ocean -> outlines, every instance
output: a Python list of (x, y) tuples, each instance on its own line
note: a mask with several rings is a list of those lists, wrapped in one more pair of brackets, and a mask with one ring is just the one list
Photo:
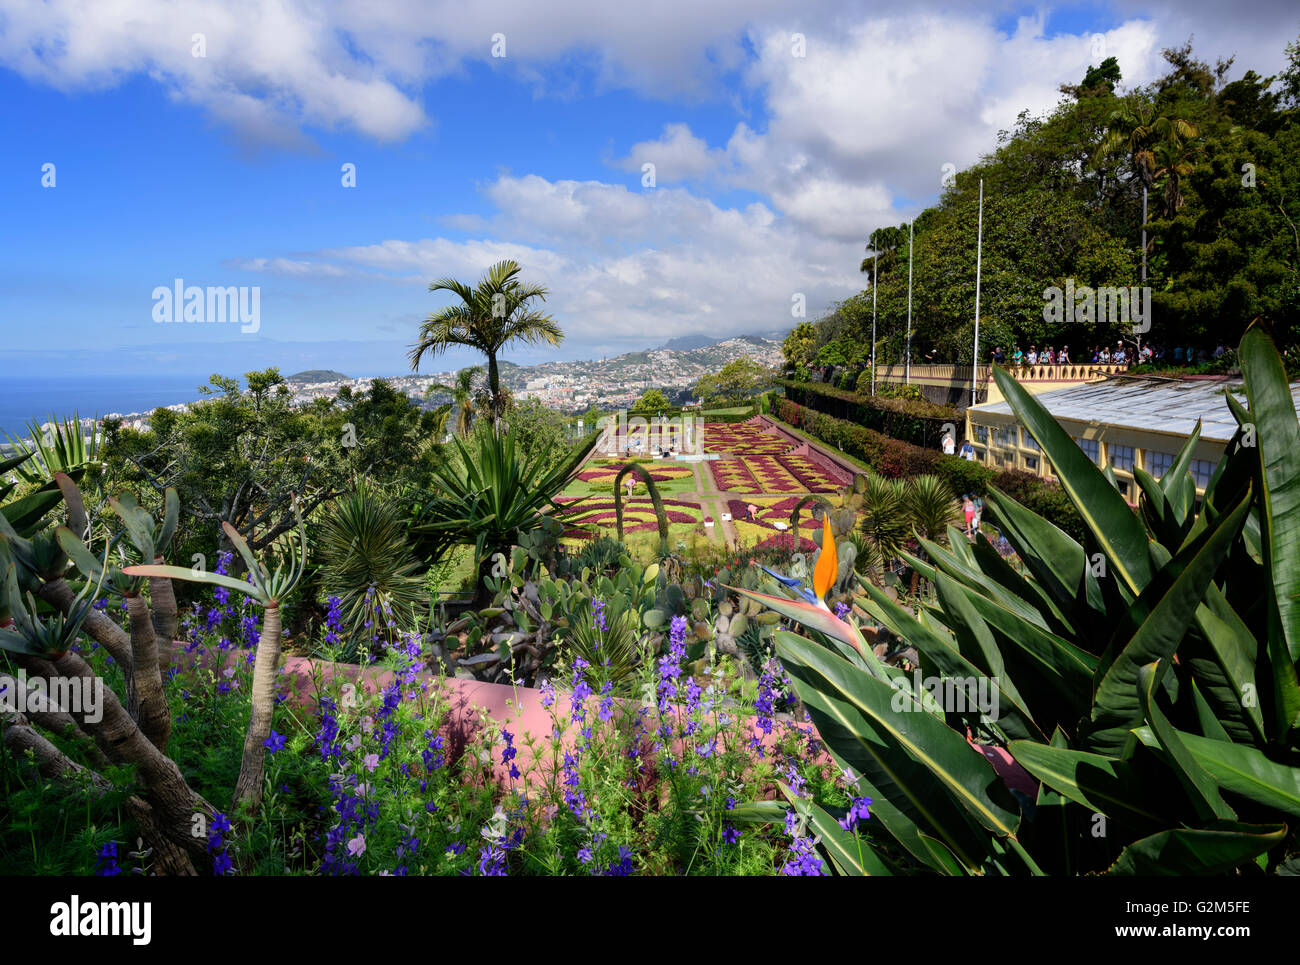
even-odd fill
[(172, 375), (49, 377), (31, 377), (0, 373), (0, 432), (16, 437), (20, 433), (26, 436), (28, 423), (33, 419), (39, 422), (49, 421), (52, 412), (61, 421), (76, 414), (83, 418), (115, 412), (123, 414), (148, 411), (161, 406), (194, 401), (202, 398), (196, 387), (207, 383), (207, 375)]

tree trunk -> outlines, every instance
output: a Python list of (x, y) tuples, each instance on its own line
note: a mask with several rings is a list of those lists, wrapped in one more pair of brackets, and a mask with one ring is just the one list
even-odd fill
[(183, 852), (199, 866), (207, 866), (207, 838), (193, 834), (196, 815), (202, 816), (204, 827), (214, 814), (213, 808), (189, 787), (175, 762), (157, 749), (129, 716), (116, 695), (78, 654), (68, 652), (52, 662), (55, 671), (61, 676), (80, 681), (87, 693), (98, 692), (100, 720), (92, 722), (84, 712), (71, 714), (95, 740), (100, 749), (112, 763), (135, 765), (137, 778), (143, 785), (142, 795), (151, 807), (159, 834), (169, 842), (169, 850)]
[(497, 421), (500, 399), (499, 372), (496, 356), (492, 353), (488, 353), (488, 379), (489, 401), (488, 411), (489, 425), (495, 429)]
[[(176, 636), (177, 618), (177, 605), (173, 585), (170, 579), (153, 577), (149, 579), (150, 603), (153, 615), (153, 627), (157, 645), (161, 647), (169, 646)], [(157, 565), (164, 563), (163, 556), (157, 556), (154, 561)]]
[(170, 711), (164, 691), (158, 657), (157, 641), (148, 608), (142, 597), (135, 595), (126, 597), (131, 628), (131, 641), (134, 658), (134, 687), (131, 692), (134, 700), (131, 710), (145, 736), (162, 752), (166, 751), (171, 729)]
[(264, 618), (257, 650), (252, 687), (250, 719), (244, 747), (241, 768), (234, 795), (235, 804), (246, 803), (255, 810), (260, 803), (264, 784), (265, 742), (270, 736), (275, 700), (275, 685), (280, 658), (281, 614), (278, 602), (273, 602), (264, 608)]

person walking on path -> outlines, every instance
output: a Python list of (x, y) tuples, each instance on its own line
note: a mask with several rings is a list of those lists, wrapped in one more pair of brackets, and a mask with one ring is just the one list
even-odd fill
[(942, 440), (942, 450), (945, 455), (953, 455), (956, 450), (954, 439), (952, 433), (945, 433)]
[(973, 529), (974, 535), (980, 532), (982, 513), (984, 506), (984, 501), (980, 495), (975, 494), (972, 501), (974, 508)]
[(976, 457), (974, 448), (970, 440), (964, 440), (960, 450), (960, 458), (967, 461), (974, 461)]
[(975, 507), (970, 494), (965, 494), (962, 498), (963, 500), (962, 507), (966, 525), (966, 534), (969, 539), (973, 539), (973, 524), (975, 516)]

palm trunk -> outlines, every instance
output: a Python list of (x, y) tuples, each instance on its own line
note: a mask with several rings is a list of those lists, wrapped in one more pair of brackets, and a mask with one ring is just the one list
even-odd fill
[(495, 354), (489, 352), (488, 356), (489, 420), (489, 425), (495, 429), (497, 423), (498, 411), (500, 400), (499, 375), (497, 360)]
[(275, 700), (275, 684), (281, 652), (281, 614), (278, 601), (265, 606), (263, 623), (257, 650), (252, 687), (250, 719), (244, 747), (240, 773), (235, 789), (234, 800), (236, 804), (245, 803), (255, 809), (260, 803), (263, 789), (265, 765), (265, 741), (270, 737)]
[(139, 595), (126, 596), (131, 629), (131, 642), (134, 659), (134, 686), (130, 692), (133, 697), (132, 712), (146, 737), (161, 751), (166, 752), (171, 726), (170, 711), (163, 688), (156, 638), (148, 607)]

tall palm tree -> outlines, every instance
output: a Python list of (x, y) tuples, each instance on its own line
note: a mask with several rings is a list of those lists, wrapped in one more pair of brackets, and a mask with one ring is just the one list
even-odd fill
[(443, 404), (433, 411), (437, 421), (437, 435), (441, 436), (445, 431), (453, 411), (456, 413), (455, 434), (464, 437), (468, 435), (475, 413), (473, 398), (473, 381), (484, 371), (482, 366), (472, 366), (458, 370), (455, 381), (452, 385), (432, 384), (425, 391), (426, 399), (442, 394), (451, 395), (451, 402)]
[(1150, 191), (1162, 179), (1167, 179), (1165, 189), (1165, 215), (1170, 218), (1182, 207), (1181, 179), (1191, 173), (1192, 142), (1200, 135), (1195, 125), (1183, 119), (1157, 115), (1153, 105), (1128, 100), (1110, 114), (1107, 120), (1107, 132), (1096, 152), (1094, 162), (1100, 164), (1107, 156), (1120, 149), (1126, 150), (1134, 178)]
[(548, 291), (544, 287), (519, 281), (520, 266), (512, 260), (503, 260), (490, 268), (474, 288), (452, 278), (442, 278), (429, 285), (429, 292), (450, 291), (459, 297), (460, 303), (441, 308), (426, 319), (409, 353), (413, 372), (425, 355), (435, 356), (456, 345), (471, 347), (487, 357), (488, 399), (487, 415), (493, 427), (504, 408), (504, 397), (500, 389), (498, 354), (513, 341), (558, 345), (564, 334), (552, 318), (529, 306), (534, 299), (545, 300)]
[(905, 243), (906, 233), (902, 227), (886, 226), (874, 230), (869, 237), (866, 250), (873, 252), (873, 256), (863, 259), (859, 270), (864, 273), (871, 273), (873, 259), (879, 259), (880, 265), (877, 274), (886, 274), (900, 262), (899, 248)]

